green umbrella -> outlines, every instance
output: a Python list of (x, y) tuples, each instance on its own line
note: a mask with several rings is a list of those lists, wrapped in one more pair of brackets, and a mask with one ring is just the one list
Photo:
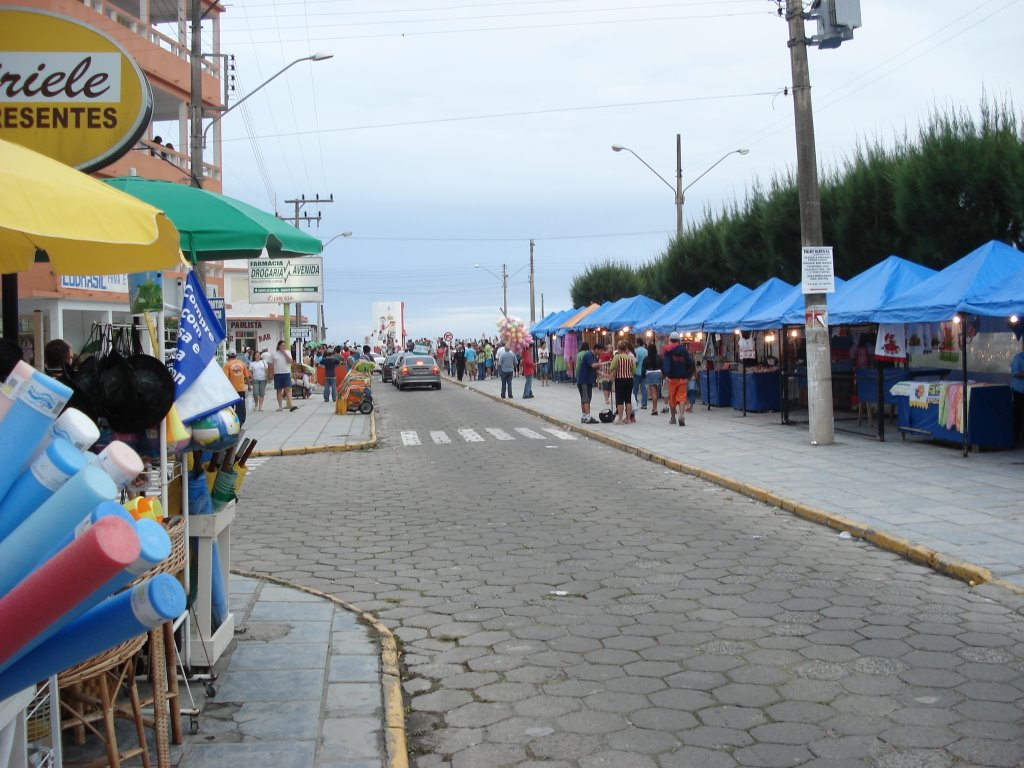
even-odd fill
[(259, 258), (264, 250), (272, 257), (289, 257), (322, 253), (322, 242), (269, 213), (236, 199), (199, 188), (171, 182), (134, 177), (121, 177), (103, 180), (108, 184), (146, 202), (165, 213), (180, 232), (181, 249), (192, 262)]

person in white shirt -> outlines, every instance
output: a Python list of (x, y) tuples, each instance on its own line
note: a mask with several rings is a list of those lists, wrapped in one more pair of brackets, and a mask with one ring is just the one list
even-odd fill
[(285, 340), (279, 341), (275, 350), (271, 355), (271, 365), (273, 372), (273, 378), (279, 412), (284, 409), (284, 398), (287, 388), (291, 386), (291, 368), (292, 358), (289, 352)]
[(252, 376), (252, 383), (254, 411), (262, 411), (268, 377), (269, 365), (260, 357), (256, 357), (249, 365), (249, 369)]

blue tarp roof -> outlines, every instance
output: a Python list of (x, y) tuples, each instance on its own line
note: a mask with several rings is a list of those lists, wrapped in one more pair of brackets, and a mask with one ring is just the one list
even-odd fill
[(966, 312), (991, 317), (1008, 317), (1012, 315), (1024, 316), (1024, 267), (1021, 270), (1003, 280), (997, 287), (993, 288), (983, 300), (972, 300), (965, 302), (962, 307)]
[(657, 330), (656, 325), (665, 318), (670, 316), (683, 306), (690, 302), (693, 297), (689, 294), (684, 292), (680, 294), (649, 315), (647, 318), (635, 324), (634, 329), (638, 331), (644, 331), (650, 329)]
[(738, 283), (716, 296), (703, 291), (696, 296), (693, 302), (687, 309), (686, 315), (680, 318), (680, 322), (674, 329), (682, 332), (702, 330), (706, 321), (720, 311), (726, 311), (745, 299), (751, 293), (751, 289)]
[(552, 333), (563, 322), (582, 310), (583, 308), (572, 308), (560, 311), (552, 312), (547, 315), (530, 329), (531, 335), (542, 335)]
[[(804, 324), (805, 310), (805, 301), (801, 282), (787, 292), (783, 294), (774, 302), (759, 302), (757, 307), (751, 309), (740, 321), (738, 327), (745, 330), (762, 330), (782, 327), (786, 325)], [(835, 277), (835, 285), (837, 294), (843, 290), (846, 283), (841, 278)], [(830, 316), (829, 321), (833, 323)]]
[(916, 286), (894, 297), (875, 313), (874, 320), (881, 323), (906, 323), (943, 321), (951, 319), (957, 312), (968, 311), (971, 306), (983, 306), (988, 297), (1005, 281), (1024, 268), (1024, 254), (1004, 243), (994, 240), (983, 245)]
[(705, 331), (723, 333), (732, 332), (735, 328), (743, 327), (741, 321), (748, 313), (757, 312), (759, 308), (767, 307), (781, 299), (781, 297), (791, 292), (794, 286), (777, 278), (770, 278), (752, 291), (743, 299), (730, 307), (716, 307), (703, 326)]
[(906, 260), (898, 256), (893, 255), (852, 278), (833, 296), (828, 296), (828, 321), (830, 325), (844, 325), (875, 322), (874, 315), (876, 311), (897, 296), (913, 288), (926, 279), (936, 274), (936, 270)]
[(632, 325), (642, 320), (661, 307), (661, 303), (642, 295), (633, 296), (606, 303), (582, 320), (575, 328), (580, 329), (587, 329), (606, 328), (610, 330), (615, 330)]

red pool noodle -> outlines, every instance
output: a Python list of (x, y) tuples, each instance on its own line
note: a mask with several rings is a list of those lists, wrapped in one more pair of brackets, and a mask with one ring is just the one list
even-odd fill
[(16, 652), (68, 611), (101, 587), (138, 558), (140, 551), (139, 539), (131, 524), (117, 517), (110, 516), (102, 519), (30, 574), (0, 599), (0, 664), (4, 663)]

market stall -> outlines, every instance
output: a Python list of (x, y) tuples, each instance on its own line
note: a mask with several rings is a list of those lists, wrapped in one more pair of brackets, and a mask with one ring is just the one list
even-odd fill
[(965, 392), (962, 383), (930, 380), (898, 381), (890, 390), (896, 404), (898, 427), (902, 437), (917, 436), (960, 445), (964, 440), (973, 450), (986, 449), (1012, 449), (1015, 443), (1012, 414), (1012, 399), (1009, 386), (969, 382)]

